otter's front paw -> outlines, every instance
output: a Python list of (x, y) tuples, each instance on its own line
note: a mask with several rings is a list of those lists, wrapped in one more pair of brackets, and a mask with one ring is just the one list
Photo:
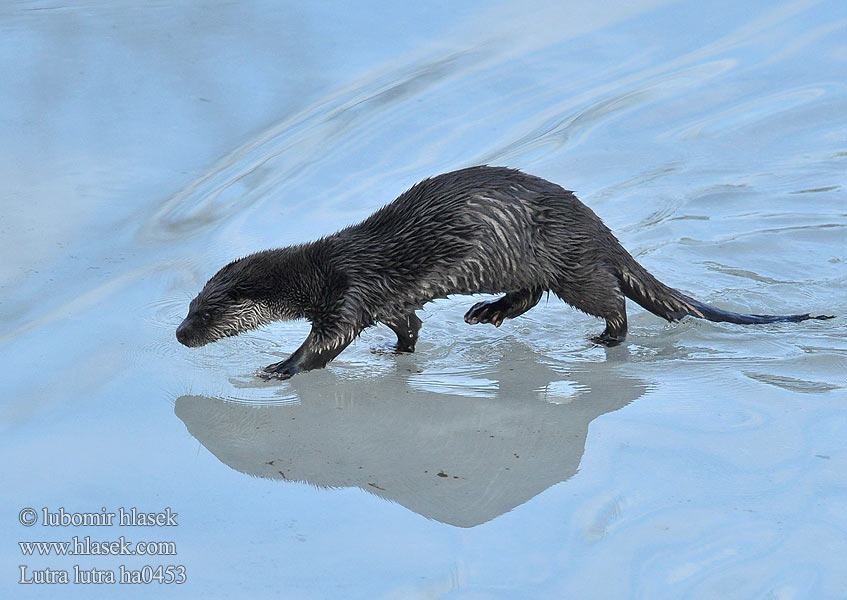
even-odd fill
[(285, 361), (269, 365), (260, 370), (257, 374), (260, 378), (267, 380), (273, 379), (284, 380), (289, 379), (302, 370), (294, 364), (286, 364), (286, 361)]

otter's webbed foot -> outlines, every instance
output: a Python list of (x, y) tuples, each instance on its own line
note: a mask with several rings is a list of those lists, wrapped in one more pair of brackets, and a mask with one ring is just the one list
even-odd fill
[(502, 298), (498, 300), (478, 302), (465, 314), (464, 319), (467, 324), (490, 323), (498, 328), (507, 317), (506, 313), (501, 303)]
[(600, 335), (589, 338), (594, 343), (608, 347), (616, 346), (620, 344), (625, 340), (627, 332), (626, 312), (622, 312), (606, 318), (606, 327)]
[(293, 362), (287, 360), (268, 365), (256, 373), (261, 378), (267, 380), (274, 379), (285, 380), (290, 378), (303, 370), (303, 369)]
[(370, 347), (370, 353), (377, 355), (393, 355), (406, 354), (414, 352), (414, 348), (408, 349), (403, 349), (396, 343), (386, 343)]
[(625, 340), (625, 336), (614, 336), (604, 331), (600, 335), (589, 338), (591, 342), (608, 347), (612, 347), (616, 346), (620, 344)]
[(397, 335), (397, 343), (386, 345), (381, 348), (372, 349), (372, 352), (380, 354), (392, 353), (396, 354), (409, 353), (414, 352), (419, 330), (420, 330), (422, 323), (415, 313), (413, 312), (403, 317), (381, 321), (386, 325)]
[(468, 324), (489, 323), (499, 327), (505, 319), (517, 317), (535, 306), (540, 300), (542, 293), (541, 289), (528, 290), (524, 289), (514, 292), (510, 292), (496, 300), (478, 302), (465, 314), (464, 319)]

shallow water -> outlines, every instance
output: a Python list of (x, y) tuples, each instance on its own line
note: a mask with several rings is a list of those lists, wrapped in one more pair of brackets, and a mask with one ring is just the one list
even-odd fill
[[(844, 598), (847, 590), (847, 412), (847, 242), (847, 120), (847, 11), (841, 2), (719, 3), (612, 2), (601, 6), (479, 3), (352, 7), (268, 2), (177, 7), (163, 2), (134, 3), (33, 1), (0, 6), (0, 115), (2, 192), (0, 302), (3, 551), (2, 597), (415, 598)], [(517, 167), (576, 190), (643, 264), (666, 283), (722, 308), (749, 313), (835, 313), (835, 320), (747, 327), (690, 320), (670, 325), (631, 303), (628, 343), (608, 351), (586, 342), (603, 325), (552, 298), (502, 328), (464, 325), (462, 315), (475, 299), (458, 297), (428, 304), (416, 354), (397, 357), (369, 351), (392, 338), (386, 327), (369, 329), (327, 369), (271, 384), (254, 378), (255, 368), (286, 356), (303, 340), (308, 324), (287, 322), (199, 349), (182, 348), (172, 337), (190, 299), (222, 263), (252, 251), (311, 239), (357, 221), (425, 176), (482, 162)], [(22, 563), (30, 570), (184, 564), (189, 580), (183, 585), (18, 585)], [(177, 528), (22, 526), (15, 517), (23, 507), (87, 513), (128, 507), (179, 512)], [(74, 537), (175, 542), (177, 556), (22, 557), (17, 541), (67, 541)]]

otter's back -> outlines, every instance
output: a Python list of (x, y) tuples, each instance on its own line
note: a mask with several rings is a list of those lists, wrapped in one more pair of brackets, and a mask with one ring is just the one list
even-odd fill
[(507, 168), (482, 166), (464, 169), (424, 180), (414, 186), (360, 224), (338, 233), (347, 250), (352, 249), (358, 263), (358, 270), (378, 275), (389, 291), (411, 296), (418, 303), (449, 294), (494, 293), (529, 286), (547, 278), (550, 256), (547, 223), (550, 219), (561, 220), (562, 213), (572, 211), (574, 202), (579, 203), (572, 193), (548, 181)]

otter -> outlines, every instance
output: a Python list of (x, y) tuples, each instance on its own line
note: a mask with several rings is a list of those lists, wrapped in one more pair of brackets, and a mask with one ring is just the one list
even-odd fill
[(570, 191), (541, 178), (503, 167), (475, 166), (425, 179), (360, 223), (313, 242), (258, 252), (231, 262), (216, 273), (190, 303), (188, 314), (175, 332), (179, 342), (193, 348), (279, 320), (308, 319), (312, 329), (300, 347), (285, 360), (269, 365), (259, 372), (260, 377), (286, 379), (298, 373), (325, 367), (366, 328), (380, 321), (398, 336), (394, 352), (413, 353), (422, 322), (414, 312), (431, 300), (455, 294), (505, 294), (498, 299), (475, 303), (463, 318), (468, 324), (489, 323), (497, 326), (532, 309), (547, 291), (583, 312), (605, 319), (605, 329), (591, 341), (608, 347), (623, 343), (628, 329), (624, 298), (630, 298), (652, 313), (671, 322), (692, 316), (712, 321), (751, 324), (824, 319), (830, 316), (737, 314), (708, 306), (658, 281), (627, 252), (598, 216)]

